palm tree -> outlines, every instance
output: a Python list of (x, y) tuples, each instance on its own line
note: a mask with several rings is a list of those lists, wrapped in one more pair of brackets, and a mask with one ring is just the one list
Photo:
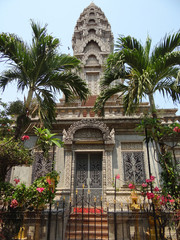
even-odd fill
[[(88, 94), (88, 89), (85, 82), (77, 75), (77, 70), (79, 69), (80, 61), (74, 57), (67, 55), (58, 53), (59, 40), (47, 34), (47, 24), (43, 27), (31, 21), (32, 33), (32, 44), (28, 45), (15, 35), (4, 33), (0, 34), (0, 52), (3, 59), (9, 62), (10, 68), (2, 73), (0, 77), (0, 87), (4, 90), (9, 83), (16, 81), (17, 83), (18, 90), (24, 91), (25, 89), (29, 90), (24, 102), (24, 110), (22, 115), (18, 117), (17, 121), (16, 138), (21, 134), (20, 128), (28, 121), (28, 114), (32, 113), (32, 108), (38, 113), (41, 120), (46, 124), (51, 124), (55, 117), (55, 94), (61, 92), (64, 94), (66, 101), (72, 100), (78, 96), (81, 100), (85, 100)], [(34, 101), (35, 103), (35, 109), (34, 106)]]
[[(158, 121), (157, 116), (154, 98), (154, 93), (158, 91), (164, 95), (162, 96), (170, 96), (174, 102), (180, 102), (180, 79), (179, 75), (180, 69), (180, 51), (177, 50), (180, 45), (180, 30), (177, 33), (165, 36), (162, 42), (157, 45), (151, 53), (151, 40), (148, 36), (144, 48), (138, 40), (129, 36), (125, 37), (121, 35), (118, 39), (116, 47), (117, 47), (116, 52), (111, 54), (108, 58), (103, 79), (101, 83), (102, 90), (96, 101), (94, 108), (97, 113), (100, 109), (103, 114), (104, 105), (109, 98), (115, 94), (119, 95), (123, 100), (125, 114), (130, 114), (134, 112), (141, 102), (144, 97), (149, 97), (150, 111), (154, 121)], [(169, 155), (164, 141), (159, 139), (155, 139), (156, 150), (161, 159), (160, 163), (166, 174), (172, 182), (171, 186), (174, 190), (177, 180), (174, 175), (170, 178), (169, 169), (173, 164), (173, 162)], [(154, 130), (160, 132), (160, 130), (156, 126)]]
[(112, 95), (117, 94), (123, 97), (123, 102), (126, 115), (134, 112), (144, 97), (149, 97), (150, 111), (156, 118), (156, 111), (154, 99), (154, 93), (158, 91), (163, 94), (171, 97), (174, 102), (179, 102), (180, 98), (180, 88), (179, 79), (177, 75), (180, 68), (180, 51), (177, 50), (180, 45), (180, 30), (177, 33), (165, 36), (162, 42), (156, 46), (151, 53), (151, 40), (148, 36), (144, 48), (139, 41), (132, 37), (128, 36), (127, 37), (121, 36), (118, 39), (116, 47), (117, 47), (116, 52), (112, 54), (108, 57), (104, 77), (101, 84), (103, 90), (97, 100), (95, 106), (95, 111), (102, 110), (106, 102)]

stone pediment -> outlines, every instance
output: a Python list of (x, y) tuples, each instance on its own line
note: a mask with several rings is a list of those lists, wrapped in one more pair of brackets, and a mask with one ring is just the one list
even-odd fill
[(112, 129), (111, 133), (110, 131), (106, 124), (100, 121), (93, 119), (85, 119), (76, 122), (70, 126), (67, 132), (64, 128), (63, 133), (63, 140), (65, 145), (67, 145), (75, 143), (84, 143), (91, 144), (89, 143), (103, 144), (101, 143), (114, 145), (115, 142), (114, 137), (114, 129)]

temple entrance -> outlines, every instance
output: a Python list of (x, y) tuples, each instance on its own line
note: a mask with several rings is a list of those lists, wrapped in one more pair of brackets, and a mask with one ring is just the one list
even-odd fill
[(84, 188), (84, 197), (86, 201), (90, 201), (91, 203), (94, 201), (94, 197), (96, 197), (96, 201), (98, 205), (99, 204), (101, 199), (102, 193), (102, 152), (98, 152), (94, 153), (76, 153), (76, 168), (75, 187), (77, 191), (78, 189), (78, 195), (82, 193), (83, 186)]

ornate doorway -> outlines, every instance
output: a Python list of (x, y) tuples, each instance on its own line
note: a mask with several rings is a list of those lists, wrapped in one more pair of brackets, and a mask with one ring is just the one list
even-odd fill
[(100, 152), (92, 153), (85, 153), (81, 152), (83, 153), (76, 153), (76, 168), (75, 183), (75, 187), (81, 195), (82, 191), (82, 190), (84, 186), (84, 195), (85, 199), (89, 197), (90, 198), (91, 196), (91, 203), (94, 199), (95, 196), (96, 198), (97, 203), (100, 202), (102, 194), (102, 153)]
[(63, 135), (65, 158), (64, 185), (63, 191), (70, 195), (71, 199), (74, 199), (77, 189), (81, 195), (83, 185), (84, 183), (84, 197), (90, 197), (88, 194), (88, 188), (91, 192), (91, 203), (95, 196), (98, 202), (102, 197), (103, 205), (106, 201), (106, 195), (108, 191), (112, 191), (112, 152), (115, 144), (114, 133), (114, 129), (109, 130), (107, 126), (103, 121), (99, 121), (95, 119), (82, 119), (81, 121), (77, 121), (69, 127), (67, 131), (64, 128)]

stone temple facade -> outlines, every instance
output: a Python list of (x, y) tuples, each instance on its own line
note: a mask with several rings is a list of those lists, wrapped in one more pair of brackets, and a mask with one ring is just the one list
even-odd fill
[[(149, 109), (148, 103), (143, 103), (132, 117), (124, 114), (122, 100), (116, 96), (107, 101), (104, 111), (106, 115), (102, 118), (93, 112), (93, 106), (97, 96), (100, 92), (99, 83), (103, 73), (103, 65), (106, 58), (113, 50), (113, 44), (114, 40), (110, 25), (102, 10), (93, 3), (84, 9), (76, 23), (72, 40), (72, 44), (74, 55), (82, 61), (82, 66), (81, 77), (86, 80), (91, 92), (91, 95), (85, 104), (77, 100), (73, 103), (65, 104), (63, 97), (57, 105), (57, 115), (56, 122), (53, 126), (53, 130), (64, 142), (64, 148), (56, 148), (55, 152), (56, 170), (60, 172), (60, 181), (58, 185), (57, 200), (63, 195), (69, 198), (73, 199), (76, 191), (82, 192), (83, 183), (86, 194), (88, 190), (99, 199), (102, 197), (104, 207), (107, 202), (113, 202), (114, 194), (113, 179), (118, 173), (120, 176), (120, 180), (116, 182), (119, 189), (117, 193), (117, 201), (124, 203), (128, 201), (130, 193), (127, 184), (131, 182), (140, 183), (149, 177), (146, 144), (145, 146), (144, 137), (137, 134), (135, 128), (144, 112)], [(32, 167), (16, 167), (12, 170), (11, 181), (17, 176), (28, 184), (38, 177), (40, 172), (47, 172), (51, 167), (51, 161), (43, 163), (41, 157), (37, 153)], [(177, 109), (169, 109), (167, 110), (159, 111), (165, 122), (170, 123), (180, 119), (176, 114)], [(154, 147), (150, 144), (150, 158), (152, 174), (156, 176), (157, 185), (159, 183), (159, 167), (154, 158)], [(32, 133), (29, 144), (32, 147), (36, 139)], [(36, 123), (37, 119), (32, 117), (32, 123)]]

